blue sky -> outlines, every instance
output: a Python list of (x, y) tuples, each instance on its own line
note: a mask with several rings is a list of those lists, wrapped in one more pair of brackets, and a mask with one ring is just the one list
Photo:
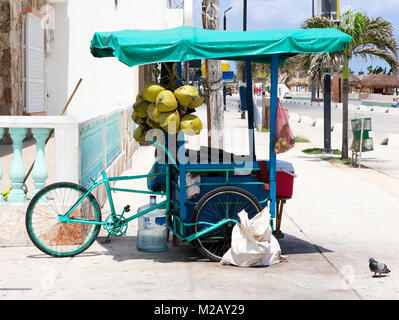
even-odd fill
[[(247, 0), (248, 5), (247, 30), (284, 29), (295, 29), (299, 27), (303, 21), (312, 16), (312, 0)], [(399, 0), (340, 0), (340, 6), (341, 12), (346, 6), (350, 6), (356, 10), (362, 11), (372, 17), (380, 16), (390, 22), (391, 22), (394, 28), (396, 37), (399, 37)], [(243, 0), (219, 0), (220, 7), (221, 27), (223, 29), (223, 14), (224, 10), (231, 6), (233, 7), (227, 14), (227, 30), (239, 31), (243, 29)], [(350, 68), (357, 73), (362, 70), (367, 73), (366, 69), (369, 65), (387, 67), (386, 63), (378, 59), (374, 59), (366, 61), (362, 59), (353, 59), (350, 64)], [(198, 27), (202, 27), (200, 0), (194, 0), (194, 26)], [(318, 0), (315, 0), (315, 5), (317, 5)]]

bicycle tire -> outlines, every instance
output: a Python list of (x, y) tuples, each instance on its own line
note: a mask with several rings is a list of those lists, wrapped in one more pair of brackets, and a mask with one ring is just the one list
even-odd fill
[[(35, 246), (43, 252), (54, 257), (70, 257), (81, 253), (90, 247), (98, 236), (101, 226), (97, 224), (71, 223), (69, 225), (65, 222), (59, 222), (58, 215), (64, 215), (88, 190), (81, 186), (74, 183), (66, 182), (60, 182), (49, 185), (41, 190), (32, 198), (27, 209), (26, 216), (26, 229), (29, 237)], [(101, 211), (97, 201), (90, 192), (87, 197), (83, 200), (70, 216), (77, 218), (82, 218), (96, 222), (101, 222)], [(45, 219), (50, 220), (50, 226), (45, 225)]]
[[(258, 200), (249, 192), (241, 188), (228, 186), (214, 189), (203, 196), (193, 210), (192, 223), (208, 222), (215, 223), (225, 218), (238, 220), (238, 213), (243, 210), (247, 211), (249, 219), (253, 217), (263, 209)], [(222, 226), (193, 240), (192, 242), (201, 254), (212, 261), (220, 261), (223, 256), (231, 247), (231, 235), (234, 224), (229, 223)], [(228, 207), (229, 195), (233, 201), (235, 197), (243, 202), (238, 206), (232, 207)], [(193, 234), (205, 228), (198, 225), (193, 225), (190, 230)], [(227, 204), (225, 207), (221, 206), (219, 211), (218, 203), (222, 203), (226, 198)], [(206, 206), (214, 211), (206, 211)], [(223, 212), (223, 207), (227, 211), (233, 209), (229, 212)], [(214, 202), (212, 203), (212, 198)]]

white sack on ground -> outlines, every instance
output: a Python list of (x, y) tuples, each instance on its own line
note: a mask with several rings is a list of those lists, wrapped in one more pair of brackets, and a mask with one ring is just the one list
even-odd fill
[(240, 220), (234, 227), (232, 233), (232, 239), (231, 248), (223, 255), (221, 262), (223, 264), (230, 264), (243, 267), (258, 266), (267, 266), (277, 264), (282, 260), (286, 260), (286, 257), (281, 255), (281, 249), (277, 240), (272, 234), (272, 230), (270, 224), (270, 215), (267, 209), (265, 209), (250, 220), (248, 218), (247, 212), (243, 210), (238, 215)]

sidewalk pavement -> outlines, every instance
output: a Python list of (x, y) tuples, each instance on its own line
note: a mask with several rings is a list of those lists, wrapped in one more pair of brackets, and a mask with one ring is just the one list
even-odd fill
[[(377, 129), (372, 129), (373, 139), (373, 151), (363, 152), (361, 158), (361, 164), (394, 178), (399, 179), (399, 146), (382, 145), (383, 140), (390, 134), (380, 133)], [(288, 110), (291, 117), (290, 124), (295, 135), (307, 138), (315, 147), (322, 148), (324, 147), (324, 124), (323, 119), (318, 119), (317, 126), (305, 121), (297, 122), (297, 119), (304, 115), (302, 115), (295, 112), (290, 112), (290, 105), (284, 105)], [(331, 148), (341, 150), (342, 146), (342, 122), (340, 123), (332, 123), (333, 127), (331, 134)], [(352, 133), (349, 121), (348, 131), (349, 141), (349, 148), (352, 141)], [(370, 111), (363, 111), (363, 116), (366, 117), (371, 116)], [(311, 108), (316, 108), (320, 109), (320, 107), (309, 107), (310, 109), (305, 114), (311, 114), (312, 110)], [(395, 128), (399, 135), (399, 127)], [(313, 116), (312, 123), (317, 119)], [(352, 153), (349, 149), (349, 156), (350, 158)], [(395, 115), (391, 115), (398, 118), (399, 121), (399, 116)], [(315, 109), (315, 113), (321, 111)], [(305, 120), (310, 116), (306, 115)]]
[[(163, 253), (144, 253), (136, 249), (137, 220), (131, 223), (126, 236), (119, 239), (113, 238), (110, 244), (102, 244), (106, 234), (101, 230), (99, 239), (84, 253), (76, 257), (56, 259), (46, 256), (34, 247), (0, 248), (0, 298), (6, 299), (212, 299), (389, 299), (399, 299), (399, 260), (397, 256), (399, 218), (397, 214), (399, 207), (398, 181), (377, 171), (368, 169), (343, 168), (315, 156), (306, 155), (300, 150), (318, 144), (314, 142), (300, 145), (277, 158), (293, 163), (297, 177), (294, 183), (294, 197), (286, 203), (282, 224), (282, 230), (286, 236), (278, 241), (288, 260), (278, 265), (262, 268), (241, 268), (210, 262), (204, 259), (188, 244), (181, 243), (174, 247), (170, 241), (168, 251)], [(147, 173), (153, 163), (154, 147), (142, 147), (133, 155), (133, 168), (123, 175)], [(126, 193), (115, 193), (114, 201), (120, 213), (125, 205), (130, 204), (132, 214), (141, 205), (148, 203), (148, 196)], [(387, 277), (373, 278), (368, 268), (369, 256), (386, 263), (392, 272)], [(268, 158), (268, 133), (256, 132), (256, 152), (259, 158)], [(241, 119), (239, 112), (225, 111), (226, 127), (246, 127), (246, 120)], [(240, 139), (226, 137), (226, 149), (235, 151), (238, 144), (241, 155), (248, 137), (243, 134)], [(145, 188), (145, 181), (118, 182), (118, 187)], [(189, 146), (203, 143), (204, 136), (190, 139)], [(199, 112), (206, 129), (206, 119), (203, 107)], [(104, 219), (109, 214), (108, 203), (103, 210)]]

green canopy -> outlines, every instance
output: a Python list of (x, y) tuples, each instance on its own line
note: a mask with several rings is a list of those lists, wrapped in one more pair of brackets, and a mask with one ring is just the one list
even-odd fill
[(270, 54), (279, 54), (279, 63), (283, 64), (288, 57), (300, 53), (324, 53), (340, 51), (351, 41), (352, 37), (333, 28), (327, 29), (307, 29), (285, 30), (251, 31), (217, 31), (183, 26), (177, 28), (161, 30), (151, 30), (143, 31), (127, 30), (112, 32), (103, 32), (95, 33), (91, 43), (91, 54), (96, 57), (116, 57), (126, 65), (131, 66), (162, 62), (178, 62), (197, 59), (243, 60), (249, 56), (252, 62), (271, 63)]

